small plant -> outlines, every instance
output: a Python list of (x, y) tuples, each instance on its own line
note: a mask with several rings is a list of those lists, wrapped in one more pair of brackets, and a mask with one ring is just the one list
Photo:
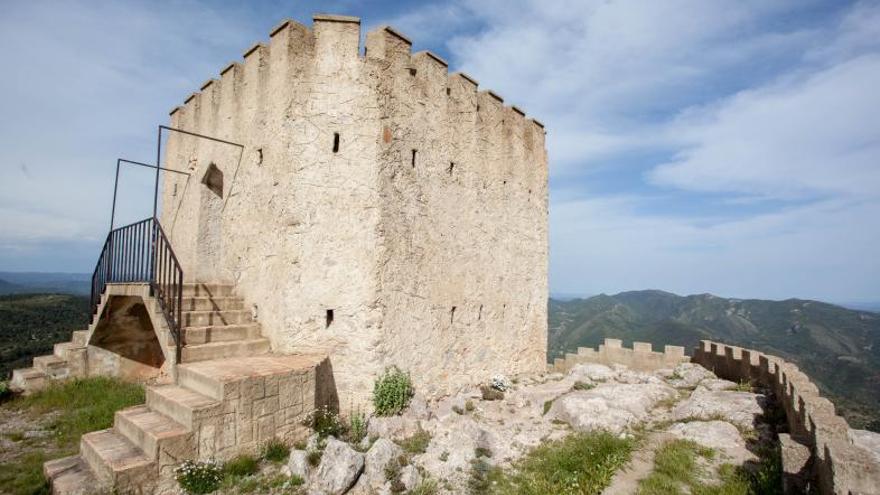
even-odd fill
[(490, 386), (483, 385), (480, 388), (483, 399), (491, 401), (496, 400), (503, 400), (505, 396), (505, 393)]
[(492, 456), (492, 452), (490, 449), (483, 447), (476, 447), (474, 451), (475, 457), (480, 457), (491, 458)]
[(553, 400), (548, 400), (544, 402), (542, 415), (546, 415), (550, 410), (553, 404)]
[(439, 489), (437, 481), (433, 479), (425, 479), (415, 487), (408, 493), (411, 495), (435, 495)]
[(197, 461), (187, 460), (175, 469), (176, 478), (181, 487), (185, 491), (190, 494), (207, 494), (213, 492), (218, 489), (223, 478), (223, 471), (221, 466), (215, 462), (211, 461)]
[(572, 389), (578, 391), (587, 391), (592, 389), (596, 387), (596, 385), (592, 383), (589, 383), (581, 381), (576, 381), (573, 386)]
[(290, 486), (300, 486), (304, 484), (305, 480), (301, 477), (297, 475), (293, 474), (294, 475), (291, 475), (288, 481)]
[(240, 455), (226, 462), (223, 466), (223, 471), (228, 475), (234, 477), (242, 477), (254, 474), (259, 470), (259, 462), (255, 457), (248, 455)]
[(491, 465), (482, 457), (477, 457), (471, 461), (471, 469), (468, 484), (469, 491), (473, 494), (485, 494), (489, 493), (493, 486), (501, 476), (502, 474), (500, 469)]
[(459, 415), (463, 415), (465, 411), (460, 407), (457, 405), (453, 405), (452, 407), (452, 411)]
[(390, 416), (397, 415), (407, 407), (414, 393), (411, 381), (409, 374), (405, 373), (396, 367), (389, 367), (385, 372), (375, 383), (373, 394), (373, 402), (375, 414), (379, 416)]
[(489, 386), (493, 389), (502, 392), (508, 391), (511, 387), (511, 383), (509, 379), (505, 376), (499, 374), (492, 377)]
[(338, 437), (345, 431), (345, 426), (337, 413), (331, 410), (328, 406), (324, 405), (313, 411), (304, 419), (303, 424), (311, 428), (318, 434), (321, 439), (331, 436)]
[(11, 395), (7, 381), (0, 381), (0, 402), (1, 402), (9, 396)]
[(273, 438), (266, 443), (263, 448), (263, 458), (269, 461), (277, 463), (283, 462), (289, 455), (290, 449), (287, 445), (277, 438)]
[(448, 460), (449, 456), (449, 452), (447, 451), (443, 451), (439, 457), (440, 461), (445, 462)]
[(356, 444), (366, 437), (367, 432), (368, 420), (366, 414), (364, 413), (359, 408), (350, 414), (347, 431), (349, 442)]
[(420, 430), (410, 437), (399, 442), (399, 444), (407, 453), (416, 454), (424, 453), (431, 440), (431, 434), (423, 430)]
[(747, 380), (740, 380), (735, 389), (736, 391), (741, 392), (752, 392), (752, 388), (751, 383)]
[(472, 412), (475, 410), (475, 406), (473, 402), (474, 401), (468, 400), (465, 403), (465, 410), (468, 412)]
[(319, 465), (322, 459), (323, 451), (319, 450), (315, 450), (307, 452), (307, 459), (308, 463), (311, 467), (315, 467)]

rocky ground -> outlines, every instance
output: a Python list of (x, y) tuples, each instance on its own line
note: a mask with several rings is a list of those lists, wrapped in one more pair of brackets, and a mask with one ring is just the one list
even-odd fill
[(699, 460), (709, 482), (721, 465), (756, 466), (764, 453), (772, 450), (775, 440), (773, 423), (779, 420), (772, 398), (743, 384), (722, 380), (700, 366), (688, 363), (653, 373), (634, 372), (622, 366), (578, 365), (566, 375), (552, 374), (516, 380), (503, 395), (484, 387), (429, 405), (417, 398), (401, 416), (370, 419), (367, 436), (356, 446), (331, 438), (324, 443), (313, 436), (307, 448), (293, 451), (286, 471), (304, 479), (307, 493), (356, 494), (418, 492), (429, 482), (429, 493), (471, 493), (474, 461), (478, 459), (502, 469), (514, 469), (516, 461), (539, 444), (564, 437), (573, 432), (605, 431), (635, 439), (636, 449), (629, 463), (616, 473), (604, 493), (636, 493), (640, 480), (652, 474), (654, 450), (671, 440), (686, 439), (712, 450), (712, 455)]

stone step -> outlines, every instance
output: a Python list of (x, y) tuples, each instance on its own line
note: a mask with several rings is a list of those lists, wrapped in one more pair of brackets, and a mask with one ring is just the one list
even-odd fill
[(186, 428), (191, 429), (193, 424), (193, 420), (202, 417), (211, 415), (222, 406), (218, 401), (187, 388), (177, 385), (149, 386), (146, 391), (146, 405), (151, 409), (173, 420)]
[(196, 345), (188, 345), (182, 348), (181, 363), (236, 357), (242, 357), (258, 355), (268, 352), (270, 345), (269, 341), (264, 338), (257, 338), (255, 339), (242, 340), (223, 342), (214, 342)]
[(40, 389), (44, 387), (50, 378), (47, 374), (40, 370), (33, 368), (14, 369), (9, 384), (10, 391), (29, 393)]
[(183, 297), (181, 307), (183, 311), (194, 311), (223, 310), (227, 311), (234, 310), (240, 310), (244, 309), (244, 302), (241, 298), (235, 297)]
[(157, 464), (146, 457), (140, 449), (121, 435), (111, 429), (107, 429), (84, 434), (81, 438), (80, 447), (80, 454), (100, 484), (111, 486), (120, 491), (125, 492), (124, 487), (137, 486), (143, 483), (155, 482), (157, 471)]
[[(315, 368), (325, 358), (320, 355), (303, 354), (299, 355), (281, 355), (268, 354), (260, 356), (239, 357), (204, 361), (179, 365), (177, 371), (180, 386), (216, 400), (222, 400), (226, 393), (224, 389), (228, 384), (233, 384), (257, 378), (261, 379), (266, 377), (290, 375), (292, 373), (303, 373)], [(264, 389), (256, 396), (273, 395), (279, 393)], [(267, 379), (265, 387), (269, 387)]]
[(144, 405), (140, 405), (117, 411), (115, 415), (114, 430), (123, 436), (135, 445), (144, 453), (145, 457), (151, 460), (158, 460), (160, 446), (176, 441), (187, 440), (190, 436), (190, 430), (167, 416), (155, 411)]
[(253, 322), (252, 312), (244, 310), (234, 310), (232, 311), (187, 311), (182, 313), (182, 326), (187, 327), (192, 326), (203, 327), (201, 326), (225, 325), (249, 323)]
[(69, 359), (69, 351), (74, 350), (84, 349), (85, 346), (78, 345), (73, 342), (63, 342), (54, 344), (53, 349), (53, 354), (58, 357), (66, 361), (70, 360)]
[(45, 373), (49, 378), (58, 379), (65, 378), (70, 375), (67, 361), (53, 354), (53, 355), (40, 356), (33, 358), (33, 362), (34, 368)]
[(234, 286), (230, 284), (206, 283), (183, 283), (183, 297), (192, 297), (196, 296), (201, 297), (229, 297), (233, 295)]
[(89, 330), (80, 330), (72, 332), (71, 343), (77, 346), (85, 346), (88, 344)]
[(42, 465), (45, 478), (49, 481), (52, 495), (88, 495), (105, 491), (100, 485), (81, 455), (76, 455), (48, 461)]
[(188, 345), (196, 345), (214, 342), (221, 342), (256, 339), (261, 337), (261, 329), (259, 324), (253, 323), (248, 324), (244, 324), (217, 326), (193, 327), (184, 328), (184, 342)]

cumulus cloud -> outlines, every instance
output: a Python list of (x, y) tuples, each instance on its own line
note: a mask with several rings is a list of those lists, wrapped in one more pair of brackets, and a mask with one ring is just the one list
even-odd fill
[[(551, 287), (558, 292), (585, 293), (654, 287), (687, 292), (711, 291), (744, 296), (812, 296), (836, 300), (877, 297), (880, 267), (871, 253), (880, 249), (877, 231), (880, 131), (875, 123), (880, 107), (880, 62), (877, 3), (831, 6), (819, 2), (585, 1), (542, 2), (523, 0), (501, 5), (492, 1), (468, 8), (486, 24), (480, 32), (460, 34), (449, 43), (454, 62), (547, 124), (554, 189), (551, 198)], [(621, 193), (617, 181), (609, 192), (594, 184), (596, 168), (642, 169)], [(679, 206), (674, 213), (655, 210), (658, 196)], [(726, 215), (712, 213), (723, 205)]]

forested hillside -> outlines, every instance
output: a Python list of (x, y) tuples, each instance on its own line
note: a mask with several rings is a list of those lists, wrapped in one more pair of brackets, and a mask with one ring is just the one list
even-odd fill
[(623, 339), (627, 345), (634, 340), (650, 342), (657, 346), (670, 344), (687, 346), (689, 355), (700, 339), (709, 339), (759, 350), (794, 362), (809, 375), (855, 427), (867, 427), (880, 432), (880, 412), (877, 405), (880, 397), (880, 313), (852, 310), (822, 302), (794, 299), (779, 301), (722, 298), (707, 294), (684, 297), (661, 291), (636, 291), (567, 301), (549, 300), (549, 360), (580, 346), (595, 347), (607, 337)]
[(31, 366), (32, 357), (45, 354), (51, 354), (55, 343), (69, 341), (72, 331), (86, 328), (88, 321), (88, 297), (59, 294), (22, 294), (0, 296), (0, 377), (5, 379), (13, 369)]

